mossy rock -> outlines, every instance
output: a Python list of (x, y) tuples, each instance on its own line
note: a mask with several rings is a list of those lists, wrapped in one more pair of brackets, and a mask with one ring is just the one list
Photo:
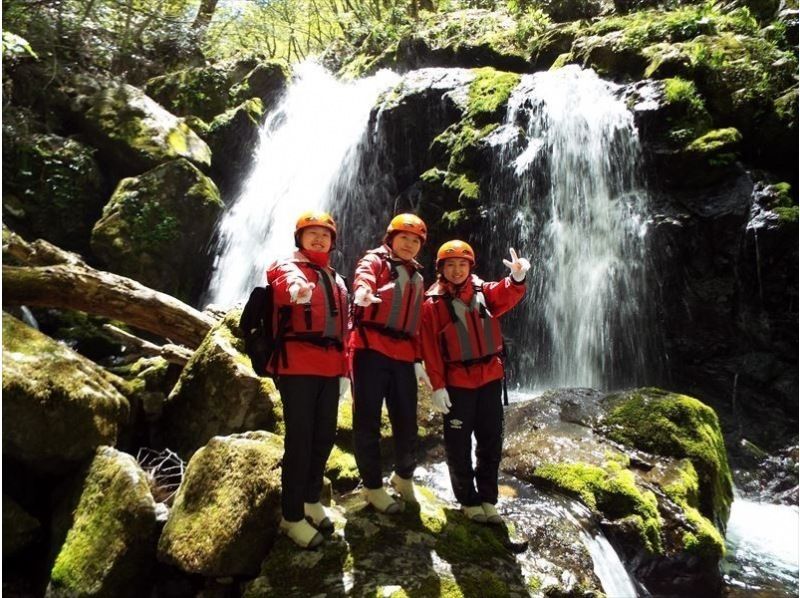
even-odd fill
[(190, 302), (200, 293), (211, 259), (206, 250), (217, 219), (223, 208), (218, 189), (214, 183), (187, 160), (181, 159), (165, 163), (137, 177), (122, 179), (92, 231), (92, 249), (110, 270), (132, 278), (150, 287), (170, 294)]
[(27, 512), (15, 501), (3, 493), (2, 499), (3, 551), (3, 558), (10, 557), (28, 547), (38, 540), (41, 535), (42, 527), (39, 521)]
[(288, 71), (285, 65), (276, 61), (261, 61), (250, 57), (235, 61), (225, 61), (206, 66), (189, 68), (149, 79), (145, 86), (146, 92), (173, 114), (180, 116), (194, 116), (210, 122), (217, 116), (249, 99), (258, 98), (263, 104), (271, 107), (284, 89), (289, 77)]
[(211, 577), (254, 575), (274, 541), (280, 516), (280, 466), (283, 450), (282, 438), (266, 432), (249, 432), (244, 434), (212, 438), (206, 446), (196, 452), (188, 464), (184, 478), (158, 545), (159, 559), (184, 571)]
[(229, 96), (230, 100), (229, 106), (235, 106), (253, 99), (259, 100), (265, 111), (272, 110), (285, 90), (290, 77), (289, 71), (283, 61), (260, 61), (238, 82), (230, 88)]
[(87, 78), (80, 78), (75, 82), (71, 107), (84, 132), (94, 146), (101, 150), (100, 159), (122, 175), (137, 175), (164, 162), (178, 158), (184, 158), (198, 165), (208, 167), (211, 161), (211, 153), (205, 142), (180, 119), (169, 112), (139, 89), (129, 85), (94, 81)]
[(257, 430), (277, 431), (282, 427), (282, 413), (272, 379), (259, 377), (254, 373), (244, 350), (244, 341), (237, 336), (240, 310), (233, 310), (209, 332), (182, 372), (165, 405), (160, 424), (160, 431), (163, 442), (186, 458), (214, 436)]
[(90, 456), (99, 445), (115, 445), (121, 427), (127, 420), (129, 412), (128, 400), (116, 389), (124, 386), (125, 382), (106, 372), (92, 362), (4, 312), (3, 317), (3, 454), (39, 471), (60, 473)]
[[(419, 211), (428, 222), (439, 222), (441, 226), (432, 228), (440, 231), (441, 236), (468, 236), (470, 230), (479, 227), (484, 198), (481, 187), (482, 180), (481, 173), (487, 169), (487, 151), (486, 139), (503, 121), (507, 104), (512, 92), (520, 82), (520, 75), (488, 68), (472, 69), (473, 77), (464, 88), (457, 89), (453, 96), (463, 112), (462, 118), (448, 127), (432, 141), (430, 151), (437, 164), (419, 175), (425, 199)], [(432, 237), (431, 244), (435, 246), (439, 241)]]
[(258, 98), (253, 98), (217, 116), (208, 127), (205, 138), (212, 150), (212, 174), (229, 196), (233, 195), (245, 179), (254, 163), (254, 153), (258, 143), (260, 128), (265, 112), (263, 102)]
[(4, 125), (3, 161), (5, 165), (3, 172), (3, 217), (13, 228), (30, 236), (43, 238), (65, 249), (84, 252), (88, 249), (90, 232), (93, 224), (99, 216), (105, 201), (102, 175), (95, 159), (93, 149), (75, 140), (49, 134), (36, 134), (29, 136), (20, 136), (15, 132), (7, 132)]
[(315, 552), (299, 551), (287, 538), (280, 538), (263, 563), (259, 576), (245, 586), (243, 596), (250, 597), (277, 594), (292, 596), (325, 595), (373, 596), (377, 595), (410, 596), (527, 596), (526, 583), (513, 556), (505, 547), (503, 533), (496, 529), (471, 523), (459, 512), (437, 499), (427, 488), (418, 487), (419, 505), (407, 504), (403, 513), (388, 516), (380, 514), (368, 507), (359, 494), (350, 494), (332, 510), (336, 529), (333, 535)]
[(57, 510), (56, 534), (60, 524), (68, 525), (66, 538), (60, 547), (50, 574), (47, 596), (59, 597), (76, 596), (141, 596), (146, 590), (151, 568), (155, 563), (157, 532), (155, 502), (151, 494), (148, 478), (133, 457), (109, 447), (100, 447), (88, 468), (79, 475), (75, 492)]
[[(699, 566), (686, 578), (701, 582), (714, 575), (725, 548), (721, 531), (714, 526), (714, 518), (703, 511), (702, 504), (712, 500), (709, 488), (701, 483), (691, 459), (682, 457), (675, 451), (653, 451), (639, 445), (621, 441), (610, 430), (619, 428), (607, 424), (626, 403), (625, 395), (603, 393), (584, 389), (562, 389), (546, 393), (537, 399), (513, 405), (506, 413), (506, 439), (501, 470), (546, 489), (559, 491), (577, 498), (593, 511), (602, 515), (606, 534), (620, 545), (623, 559), (642, 570), (638, 573), (643, 580), (654, 573), (642, 563), (657, 563), (660, 571), (683, 567), (687, 558)], [(707, 432), (705, 423), (688, 418), (679, 425), (663, 420), (655, 409), (641, 409), (630, 423), (644, 434), (663, 435), (672, 432), (691, 438), (708, 433), (714, 445), (724, 448), (718, 426), (715, 432)], [(651, 389), (636, 391), (647, 394)]]
[(697, 472), (700, 495), (698, 509), (702, 515), (712, 520), (721, 531), (725, 529), (733, 497), (731, 472), (728, 465), (727, 454), (717, 416), (713, 409), (691, 397), (654, 388), (645, 388), (611, 396), (608, 400), (615, 406), (603, 423), (609, 438), (626, 445), (655, 454), (681, 459), (688, 458)]

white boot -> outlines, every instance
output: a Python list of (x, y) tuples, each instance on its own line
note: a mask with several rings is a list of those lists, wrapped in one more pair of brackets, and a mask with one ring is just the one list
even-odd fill
[(366, 489), (365, 493), (366, 501), (370, 504), (379, 512), (387, 514), (393, 514), (400, 511), (400, 506), (386, 491), (383, 487), (376, 489)]
[(494, 504), (483, 502), (482, 507), (483, 511), (486, 517), (486, 522), (493, 525), (503, 525), (503, 520), (496, 508)]
[(311, 524), (324, 534), (328, 534), (334, 531), (334, 526), (325, 509), (319, 501), (315, 503), (304, 503), (304, 513), (307, 519), (311, 519)]
[(321, 534), (304, 519), (297, 522), (290, 522), (282, 518), (279, 527), (280, 531), (285, 534), (301, 548), (310, 549), (315, 548), (321, 544), (324, 538)]
[(487, 519), (482, 506), (462, 506), (462, 511), (469, 520), (478, 523), (486, 523)]
[(418, 503), (417, 497), (416, 497), (414, 484), (412, 479), (406, 479), (393, 472), (393, 473), (389, 481), (392, 486), (401, 496), (404, 501), (411, 503)]

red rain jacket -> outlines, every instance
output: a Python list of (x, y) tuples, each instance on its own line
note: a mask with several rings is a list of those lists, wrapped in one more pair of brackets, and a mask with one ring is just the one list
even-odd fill
[[(363, 308), (354, 305), (354, 316), (349, 341), (350, 350), (370, 348), (398, 361), (413, 362), (421, 359), (419, 340), (421, 309), (424, 298), (424, 283), (421, 273), (422, 266), (415, 260), (405, 262), (395, 257), (388, 246), (384, 245), (368, 252), (357, 264), (353, 285), (353, 293), (360, 286), (368, 286), (383, 302)], [(394, 337), (385, 332), (384, 326), (409, 338)]]
[[(267, 280), (273, 289), (274, 304), (273, 329), (279, 331), (281, 308), (288, 314), (288, 328), (285, 333), (286, 341), (282, 343), (286, 358), (285, 364), (282, 354), (278, 357), (277, 374), (332, 376), (347, 376), (347, 365), (344, 348), (347, 317), (347, 290), (343, 279), (330, 267), (320, 268), (309, 261), (307, 257), (298, 251), (290, 258), (276, 262), (267, 269)], [(300, 305), (290, 302), (289, 285), (298, 280), (315, 284), (309, 305)], [(268, 368), (271, 373), (275, 373), (270, 360)], [(326, 347), (318, 343), (328, 343)]]
[[(478, 388), (494, 380), (502, 379), (504, 372), (502, 362), (498, 354), (502, 344), (502, 338), (495, 338), (500, 330), (499, 322), (489, 322), (488, 319), (497, 319), (516, 305), (525, 294), (525, 282), (516, 283), (510, 276), (496, 282), (484, 282), (473, 274), (457, 290), (451, 283), (441, 280), (433, 284), (426, 293), (427, 298), (423, 306), (421, 337), (422, 353), (428, 375), (435, 390), (448, 386), (471, 389)], [(466, 364), (457, 360), (466, 357), (472, 359), (484, 355), (494, 355), (482, 361)], [(475, 291), (476, 287), (480, 289), (485, 300), (485, 310), (482, 310)], [(461, 322), (459, 326), (453, 322), (453, 312)], [(452, 298), (453, 311), (448, 306), (448, 298)]]

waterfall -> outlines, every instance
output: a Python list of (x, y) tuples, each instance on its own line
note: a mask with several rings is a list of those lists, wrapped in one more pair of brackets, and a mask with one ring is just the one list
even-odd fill
[(516, 379), (527, 387), (583, 386), (603, 388), (642, 383), (651, 358), (647, 346), (651, 335), (646, 279), (646, 191), (637, 176), (641, 152), (632, 114), (620, 97), (622, 88), (599, 78), (593, 71), (572, 67), (524, 76), (509, 100), (505, 122), (488, 138), (495, 155), (491, 184), (491, 202), (488, 217), (490, 231), (484, 237), (490, 246), (492, 263), (499, 262), (512, 246), (531, 259), (528, 298), (522, 307), (510, 315), (506, 330), (513, 333), (514, 361), (519, 369)]
[(339, 81), (317, 64), (307, 61), (296, 68), (296, 76), (279, 105), (269, 114), (261, 131), (253, 169), (240, 194), (228, 207), (219, 224), (215, 263), (205, 300), (227, 307), (245, 299), (253, 286), (263, 284), (266, 267), (276, 259), (288, 255), (294, 246), (293, 233), (296, 219), (302, 211), (310, 209), (328, 209), (336, 203), (332, 193), (351, 177), (357, 165), (359, 143), (365, 132), (370, 113), (379, 94), (397, 81), (399, 76), (384, 70), (373, 77), (349, 83)]

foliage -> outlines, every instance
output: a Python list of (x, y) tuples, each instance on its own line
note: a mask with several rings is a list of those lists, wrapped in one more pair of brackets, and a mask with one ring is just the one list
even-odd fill
[[(3, 0), (3, 54), (5, 62), (8, 49), (15, 52), (18, 47), (40, 58), (45, 64), (57, 69), (70, 65), (116, 74), (131, 75), (145, 71), (156, 60), (162, 64), (167, 60), (191, 53), (193, 41), (190, 31), (194, 0), (127, 0), (123, 3), (112, 0), (44, 0)], [(30, 42), (27, 47), (18, 40)], [(16, 38), (16, 44), (9, 43)], [(7, 34), (10, 30), (17, 34)]]

